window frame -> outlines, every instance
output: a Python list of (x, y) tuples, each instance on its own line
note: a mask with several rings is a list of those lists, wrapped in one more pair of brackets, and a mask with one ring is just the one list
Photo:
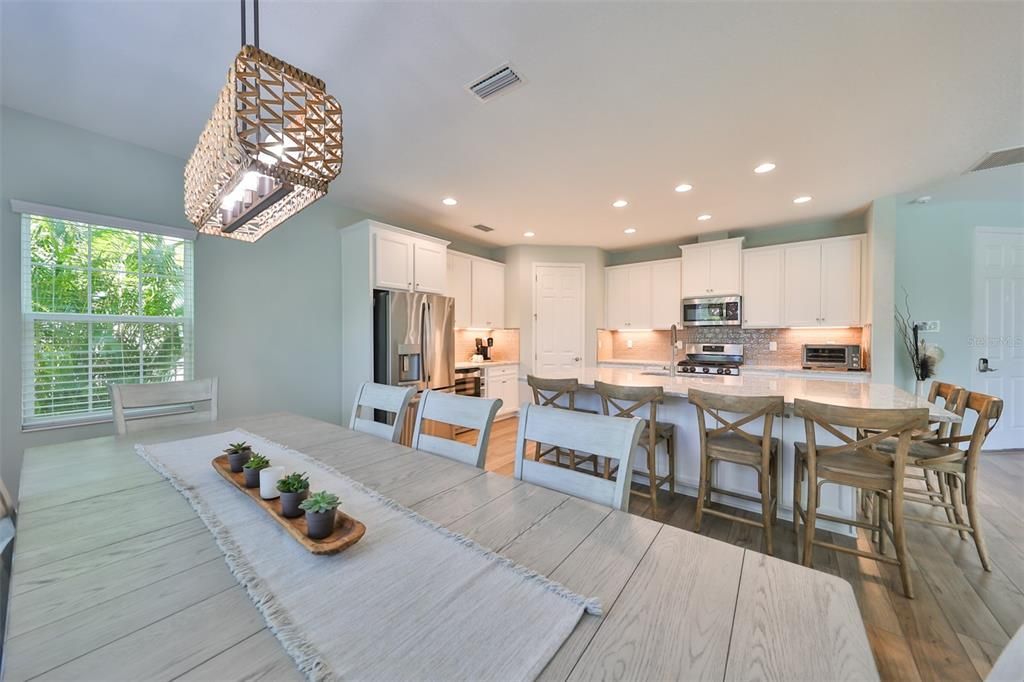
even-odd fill
[[(88, 411), (69, 414), (39, 416), (35, 414), (36, 353), (35, 336), (35, 322), (40, 321), (103, 324), (162, 324), (182, 326), (183, 374), (179, 380), (191, 380), (194, 376), (195, 307), (194, 298), (194, 244), (196, 232), (189, 230), (11, 200), (12, 209), (21, 215), (21, 383), (21, 430), (25, 432), (112, 422), (111, 409), (93, 409), (94, 389), (88, 389)], [(137, 238), (139, 253), (136, 275), (138, 279), (138, 314), (120, 314), (69, 312), (37, 312), (33, 310), (32, 272), (32, 218), (42, 218), (85, 225), (90, 228), (115, 229), (133, 233)], [(142, 237), (148, 234), (184, 240), (182, 316), (161, 316), (145, 315), (143, 280), (148, 276), (167, 278), (157, 273), (145, 273), (142, 256)], [(87, 279), (87, 299), (89, 308), (94, 305), (92, 298), (93, 272), (107, 269), (93, 267), (91, 231), (87, 244), (86, 265), (81, 268)], [(92, 329), (90, 325), (87, 378), (88, 386), (93, 384)], [(146, 364), (143, 358), (144, 346), (140, 345), (138, 366), (140, 381)]]

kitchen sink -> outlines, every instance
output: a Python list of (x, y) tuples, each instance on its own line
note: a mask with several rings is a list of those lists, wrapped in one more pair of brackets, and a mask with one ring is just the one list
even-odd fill
[(642, 371), (640, 375), (661, 376), (670, 376), (670, 372), (667, 370), (650, 370), (648, 371)]

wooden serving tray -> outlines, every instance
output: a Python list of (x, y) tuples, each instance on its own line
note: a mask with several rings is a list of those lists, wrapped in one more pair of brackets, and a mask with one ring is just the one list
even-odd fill
[(259, 488), (245, 488), (244, 473), (235, 473), (230, 470), (228, 456), (224, 454), (213, 459), (211, 463), (214, 469), (223, 477), (251, 498), (288, 532), (297, 541), (311, 553), (320, 555), (337, 553), (358, 542), (366, 532), (365, 524), (336, 509), (335, 529), (332, 534), (325, 538), (317, 540), (307, 537), (307, 526), (304, 514), (297, 518), (287, 518), (281, 515), (280, 499), (265, 500), (259, 496)]

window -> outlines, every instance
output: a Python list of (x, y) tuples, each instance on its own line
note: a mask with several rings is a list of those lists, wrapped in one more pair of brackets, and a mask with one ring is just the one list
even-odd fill
[[(23, 404), (23, 428), (109, 419), (111, 411), (107, 383), (161, 382), (191, 379), (193, 374), (192, 240), (187, 238), (85, 222), (51, 215), (68, 212), (58, 209), (45, 216), (22, 211)], [(101, 216), (75, 214), (99, 221)], [(103, 222), (126, 223), (118, 218)]]

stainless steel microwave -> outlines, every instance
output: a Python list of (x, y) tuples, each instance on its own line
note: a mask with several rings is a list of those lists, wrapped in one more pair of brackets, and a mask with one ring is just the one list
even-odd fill
[(741, 326), (741, 296), (723, 296), (715, 297), (683, 298), (681, 306), (683, 326), (693, 327), (702, 326)]

